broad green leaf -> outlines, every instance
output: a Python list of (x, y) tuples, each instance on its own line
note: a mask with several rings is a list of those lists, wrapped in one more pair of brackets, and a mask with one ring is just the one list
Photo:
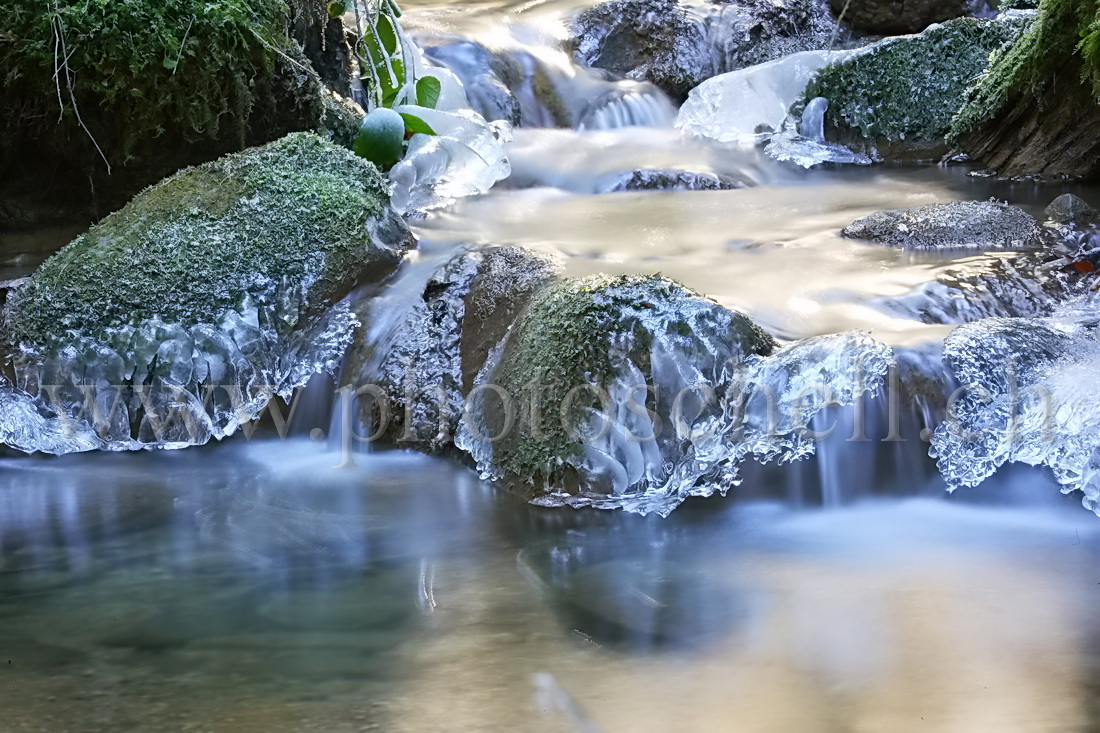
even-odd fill
[(343, 14), (347, 12), (347, 0), (334, 0), (333, 2), (329, 2), (327, 7), (329, 16), (333, 18), (340, 18)]
[(417, 105), (430, 109), (434, 109), (438, 103), (439, 98), (441, 91), (441, 82), (437, 78), (430, 76), (425, 76), (417, 81), (416, 85)]
[(407, 132), (427, 134), (430, 135), (436, 135), (436, 133), (427, 122), (411, 114), (405, 113), (399, 113), (404, 121)]
[(388, 55), (396, 54), (398, 47), (398, 37), (392, 20), (386, 15), (379, 15), (376, 25), (377, 32), (383, 46)]
[(395, 0), (385, 0), (388, 5), (394, 18), (399, 18), (402, 16), (402, 12), (400, 8)]

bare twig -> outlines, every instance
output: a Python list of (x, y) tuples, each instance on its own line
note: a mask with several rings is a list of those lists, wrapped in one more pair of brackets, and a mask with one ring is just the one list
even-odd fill
[(189, 32), (195, 19), (193, 14), (192, 17), (181, 41), (180, 48), (178, 55), (172, 70), (172, 75), (174, 75), (178, 68)]
[(55, 68), (54, 77), (60, 110), (59, 115), (59, 123), (62, 119), (65, 107), (62, 96), (61, 83), (62, 72), (64, 73), (65, 85), (74, 115), (78, 123), (90, 140), (106, 166), (108, 175), (112, 173), (112, 167), (104, 152), (83, 120), (79, 110), (74, 91), (75, 73), (68, 64), (73, 52), (68, 52), (58, 2), (54, 0), (54, 14), (51, 20), (51, 25), (54, 35), (54, 62)]

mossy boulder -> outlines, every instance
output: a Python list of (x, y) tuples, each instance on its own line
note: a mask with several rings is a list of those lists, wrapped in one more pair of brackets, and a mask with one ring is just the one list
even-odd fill
[(932, 27), (918, 35), (886, 39), (845, 61), (821, 70), (809, 84), (804, 95), (805, 101), (823, 96), (830, 101), (825, 119), (827, 140), (892, 159), (919, 159), (938, 158), (948, 150), (946, 139), (954, 117), (963, 104), (968, 86), (988, 66), (990, 54), (1015, 40), (1026, 26), (1026, 19), (991, 20), (972, 18), (961, 18)]
[(324, 129), (327, 110), (323, 82), (314, 69), (314, 60), (337, 91), (348, 93), (347, 50), (340, 21), (329, 18), (322, 0), (130, 0), (60, 0), (56, 2), (12, 1), (6, 4), (0, 27), (0, 179), (0, 229), (26, 228), (55, 221), (85, 223), (116, 209), (143, 188), (177, 170), (296, 131)]
[(1100, 4), (1092, 0), (1040, 0), (1033, 22), (1014, 44), (1003, 49), (992, 58), (988, 70), (975, 84), (964, 107), (953, 122), (951, 136), (961, 149), (1002, 176), (1033, 179), (1096, 178), (1100, 172)]
[[(663, 354), (664, 344), (693, 358), (699, 369), (716, 360), (713, 349), (738, 356), (767, 355), (776, 348), (776, 341), (748, 317), (722, 307), (670, 279), (659, 276), (596, 276), (555, 281), (535, 294), (521, 319), (516, 323), (492, 371), (484, 376), (484, 382), (495, 385), (512, 400), (511, 420), (500, 399), (485, 399), (483, 437), (491, 437), (491, 470), (511, 486), (532, 497), (553, 490), (609, 491), (606, 487), (587, 485), (577, 468), (584, 460), (585, 446), (582, 438), (590, 410), (601, 408), (602, 399), (623, 369), (637, 370), (638, 387), (660, 382), (653, 374), (668, 365), (664, 359), (655, 365), (654, 342), (662, 342), (655, 352)], [(471, 452), (484, 463), (485, 453)]]
[(360, 280), (377, 280), (393, 271), (411, 240), (408, 230), (388, 205), (387, 186), (375, 167), (312, 133), (294, 133), (280, 140), (180, 172), (149, 188), (45, 262), (12, 301), (7, 319), (15, 341), (42, 347), (66, 338), (68, 333), (94, 334), (115, 326), (139, 324), (153, 317), (187, 326), (216, 320), (223, 312), (250, 300), (254, 306), (272, 305), (289, 288), (303, 293), (298, 310), (304, 317), (330, 306)]
[(354, 287), (388, 277), (413, 241), (403, 221), (389, 205), (388, 188), (377, 168), (313, 133), (294, 133), (274, 142), (184, 170), (150, 188), (46, 261), (28, 280), (9, 292), (4, 314), (5, 337), (16, 357), (7, 381), (0, 377), (0, 400), (9, 419), (0, 420), (0, 442), (22, 450), (58, 453), (99, 448), (124, 449), (154, 445), (183, 446), (226, 436), (261, 413), (276, 394), (287, 399), (316, 372), (335, 369), (356, 324), (342, 298)]

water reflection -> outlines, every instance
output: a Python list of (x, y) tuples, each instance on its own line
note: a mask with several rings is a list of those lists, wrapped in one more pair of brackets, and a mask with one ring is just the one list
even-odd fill
[(443, 730), (604, 731), (1083, 730), (1089, 723), (1096, 633), (1091, 613), (1100, 585), (1094, 570), (1100, 543), (1094, 519), (1071, 504), (1037, 499), (1058, 496), (1038, 473), (1011, 472), (986, 494), (930, 499), (875, 499), (832, 510), (793, 511), (782, 490), (757, 487), (771, 501), (690, 501), (667, 520), (608, 512), (545, 510), (525, 505), (480, 483), (465, 469), (422, 456), (385, 452), (357, 456), (358, 469), (335, 469), (336, 458), (308, 440), (228, 444), (182, 452), (0, 460), (0, 654), (7, 667), (0, 703), (16, 730), (144, 730), (147, 709), (204, 730)]

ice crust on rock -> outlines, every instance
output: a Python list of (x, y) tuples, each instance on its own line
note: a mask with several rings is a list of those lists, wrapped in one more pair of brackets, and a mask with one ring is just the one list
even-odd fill
[(931, 449), (950, 490), (978, 485), (1004, 464), (1014, 462), (1050, 467), (1064, 494), (1081, 490), (1084, 506), (1100, 515), (1100, 398), (1092, 387), (1100, 374), (1100, 317), (1095, 293), (1069, 302), (1047, 318), (992, 318), (961, 326), (953, 331), (944, 344), (944, 358), (963, 387), (947, 420), (935, 430)]
[(692, 90), (677, 117), (676, 126), (686, 133), (724, 143), (749, 144), (766, 143), (765, 152), (778, 160), (792, 162), (804, 168), (827, 162), (857, 164), (869, 164), (872, 160), (843, 146), (824, 140), (823, 123), (827, 100), (815, 99), (808, 104), (801, 120), (796, 122), (790, 115), (791, 108), (802, 96), (808, 84), (820, 69), (845, 60), (861, 52), (857, 50), (805, 51), (766, 63), (713, 77)]
[[(598, 405), (585, 407), (578, 421), (576, 438), (529, 490), (534, 503), (546, 506), (592, 507), (666, 516), (688, 497), (723, 494), (740, 482), (739, 466), (746, 460), (783, 463), (813, 454), (815, 442), (806, 427), (816, 414), (830, 404), (846, 405), (879, 387), (892, 359), (889, 348), (858, 331), (800, 341), (772, 352), (770, 337), (752, 336), (756, 327), (744, 316), (672, 285), (669, 299), (659, 300), (648, 285), (626, 282), (611, 286), (593, 296), (623, 310), (610, 317), (617, 323), (590, 346), (577, 344), (579, 355), (605, 349), (612, 367), (604, 384), (591, 371), (588, 389), (601, 395)], [(472, 420), (460, 426), (456, 443), (473, 456), (483, 477), (515, 484), (514, 443), (486, 439), (500, 426), (492, 421), (485, 392), (469, 402)], [(478, 375), (477, 384), (507, 384), (510, 345), (502, 344)]]

